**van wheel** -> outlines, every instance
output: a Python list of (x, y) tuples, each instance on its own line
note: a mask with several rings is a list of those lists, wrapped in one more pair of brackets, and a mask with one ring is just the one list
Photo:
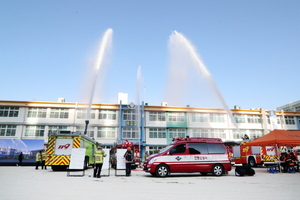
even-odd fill
[(167, 166), (164, 164), (159, 165), (156, 169), (156, 176), (161, 177), (165, 177), (169, 174), (169, 170)]
[(249, 157), (249, 158), (248, 162), (251, 167), (256, 167), (257, 164), (256, 163), (254, 158), (253, 157)]
[(223, 169), (222, 165), (218, 164), (215, 164), (212, 169), (212, 174), (215, 176), (220, 176), (224, 173), (223, 170)]

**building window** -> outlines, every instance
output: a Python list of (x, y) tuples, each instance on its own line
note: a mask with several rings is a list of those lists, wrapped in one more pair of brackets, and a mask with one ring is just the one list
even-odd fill
[[(86, 135), (91, 138), (94, 138), (94, 127), (90, 127), (90, 125), (87, 130), (87, 131)], [(82, 126), (78, 127), (80, 126), (76, 127), (76, 133), (83, 134), (84, 134), (85, 128), (86, 127)]]
[(155, 154), (159, 152), (161, 152), (159, 151), (165, 147), (166, 146), (149, 146), (149, 155)]
[(16, 125), (0, 125), (0, 136), (15, 136), (16, 134)]
[(69, 116), (69, 109), (65, 109), (53, 108), (55, 109), (51, 109), (50, 118), (62, 118), (67, 119)]
[(116, 138), (116, 128), (114, 127), (98, 127), (97, 137), (100, 138)]
[(166, 121), (166, 116), (165, 112), (149, 112), (149, 121)]
[(233, 130), (233, 139), (242, 139), (246, 133), (246, 130), (242, 130), (238, 131), (239, 130)]
[(250, 139), (262, 137), (263, 135), (263, 131), (261, 130), (250, 130), (250, 134), (249, 135)]
[(185, 120), (185, 114), (183, 113), (169, 112), (168, 119), (170, 122), (184, 122)]
[(46, 118), (47, 112), (47, 108), (28, 108), (28, 112), (27, 117), (30, 118)]
[(295, 121), (294, 117), (290, 116), (285, 116), (286, 125), (287, 124), (294, 125), (295, 123)]
[(49, 131), (48, 132), (49, 134), (56, 133), (60, 130), (68, 130), (68, 127), (66, 126), (49, 126)]
[(45, 126), (26, 126), (25, 135), (27, 137), (42, 137), (44, 136)]
[[(87, 109), (77, 109), (76, 114), (77, 112), (77, 119), (87, 119)], [(90, 110), (90, 115), (89, 119), (95, 119), (95, 110)]]
[(108, 120), (116, 120), (117, 116), (116, 115), (116, 110), (99, 110), (99, 119)]
[(169, 138), (184, 138), (186, 135), (186, 130), (184, 129), (169, 129)]
[(207, 113), (192, 113), (192, 122), (208, 122), (209, 114)]
[(166, 138), (166, 129), (162, 128), (150, 128), (149, 131), (149, 138)]
[(0, 107), (0, 117), (18, 117), (19, 109), (19, 107)]
[(124, 110), (123, 113), (123, 120), (128, 121), (133, 121), (137, 120), (137, 112), (134, 110)]
[(234, 114), (233, 116), (237, 124), (238, 123), (246, 123), (246, 115)]
[(261, 122), (261, 116), (257, 115), (247, 115), (248, 124), (249, 123), (255, 123), (258, 124), (256, 123), (260, 124)]
[(127, 139), (135, 139), (139, 138), (139, 135), (138, 128), (134, 127), (130, 128), (126, 127), (127, 128), (123, 128), (122, 131), (122, 138)]
[(207, 129), (193, 129), (192, 132), (192, 137), (197, 137), (208, 138), (209, 136), (209, 130)]
[(223, 114), (215, 114), (211, 113), (210, 116), (210, 122), (224, 123), (225, 121), (225, 115)]
[(224, 130), (218, 129), (212, 129), (211, 132), (211, 137), (213, 138), (217, 138), (226, 139), (226, 135)]

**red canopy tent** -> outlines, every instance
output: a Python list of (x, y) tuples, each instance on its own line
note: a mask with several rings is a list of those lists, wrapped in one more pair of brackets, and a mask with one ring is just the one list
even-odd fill
[(252, 141), (247, 143), (247, 145), (252, 146), (300, 146), (300, 130), (294, 131), (278, 130), (276, 129), (265, 135)]
[[(300, 131), (292, 131), (278, 130), (276, 129), (265, 135), (252, 141), (247, 143), (247, 145), (252, 146), (276, 146), (276, 155), (279, 157), (280, 152), (279, 154), (278, 147), (281, 146), (290, 146), (288, 147), (295, 146), (300, 146)], [(281, 171), (280, 162), (278, 162), (278, 167), (281, 173)]]

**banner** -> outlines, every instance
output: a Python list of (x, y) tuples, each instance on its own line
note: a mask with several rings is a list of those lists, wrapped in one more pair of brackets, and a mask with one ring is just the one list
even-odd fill
[(116, 169), (126, 169), (125, 160), (124, 155), (127, 150), (128, 149), (117, 149), (116, 155), (117, 159), (117, 165)]
[(24, 157), (22, 162), (24, 163), (22, 164), (31, 163), (36, 163), (36, 159), (35, 158), (37, 153), (42, 150), (44, 149), (44, 140), (32, 139), (0, 139), (0, 166), (1, 164), (10, 165), (15, 165), (19, 163), (18, 157), (22, 151)]
[(71, 152), (71, 158), (70, 162), (69, 169), (84, 169), (84, 162), (86, 150), (85, 148), (73, 148)]
[(102, 169), (109, 169), (109, 166), (110, 162), (109, 164), (110, 156), (110, 149), (104, 149), (102, 150), (106, 153), (106, 157), (103, 157), (103, 164)]

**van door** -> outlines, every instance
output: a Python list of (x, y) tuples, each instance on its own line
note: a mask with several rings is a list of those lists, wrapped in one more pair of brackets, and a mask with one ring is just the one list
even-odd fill
[(170, 168), (171, 173), (174, 172), (188, 172), (188, 163), (189, 155), (187, 154), (186, 145), (187, 144), (181, 144), (174, 147), (169, 151), (168, 160), (168, 164)]
[(189, 172), (206, 172), (210, 171), (210, 164), (208, 161), (208, 151), (207, 144), (205, 143), (189, 143), (188, 146), (188, 152), (190, 156), (189, 163), (189, 169), (188, 167)]

